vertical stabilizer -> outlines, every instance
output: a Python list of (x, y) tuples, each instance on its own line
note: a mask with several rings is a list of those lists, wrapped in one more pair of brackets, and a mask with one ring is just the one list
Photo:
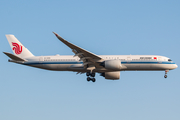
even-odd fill
[(20, 41), (19, 43), (19, 40), (13, 35), (6, 35), (6, 37), (14, 54), (15, 55), (21, 58), (26, 58), (34, 56), (24, 45), (23, 47), (23, 43), (22, 45)]

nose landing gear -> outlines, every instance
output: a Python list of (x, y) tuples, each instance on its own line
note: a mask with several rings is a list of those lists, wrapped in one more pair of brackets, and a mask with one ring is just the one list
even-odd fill
[[(88, 73), (86, 73), (87, 77), (87, 81), (89, 82), (90, 81), (95, 82), (97, 80), (93, 77), (95, 77), (95, 73), (86, 72)], [(92, 77), (89, 77), (90, 76)]]
[(164, 78), (167, 78), (167, 74), (169, 71), (170, 70), (165, 70), (165, 73)]

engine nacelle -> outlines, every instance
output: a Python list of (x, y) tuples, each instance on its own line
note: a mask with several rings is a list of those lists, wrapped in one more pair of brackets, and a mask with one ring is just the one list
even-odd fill
[(122, 68), (121, 63), (121, 61), (119, 60), (107, 60), (103, 62), (101, 64), (99, 64), (107, 69), (114, 70), (120, 70)]
[(101, 73), (101, 76), (105, 77), (105, 79), (116, 80), (120, 79), (120, 71), (115, 71), (117, 72), (109, 72)]

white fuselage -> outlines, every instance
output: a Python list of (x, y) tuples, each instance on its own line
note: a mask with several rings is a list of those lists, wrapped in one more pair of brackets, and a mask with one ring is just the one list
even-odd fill
[[(116, 59), (120, 60), (122, 66), (120, 70), (116, 70), (119, 71), (127, 71), (142, 70), (140, 71), (149, 70), (171, 70), (177, 68), (177, 65), (172, 61), (168, 58), (163, 56), (151, 55), (99, 55), (105, 60), (112, 60)], [(66, 71), (83, 72), (87, 72), (87, 70), (84, 66), (82, 61), (80, 61), (79, 57), (70, 56), (64, 56), (56, 55), (54, 56), (33, 56), (35, 57), (26, 58), (27, 62), (20, 62), (20, 64), (26, 65), (39, 68), (50, 70), (61, 71)], [(106, 72), (115, 71), (113, 70), (108, 70), (103, 67), (101, 67), (99, 68), (94, 70), (94, 72)]]

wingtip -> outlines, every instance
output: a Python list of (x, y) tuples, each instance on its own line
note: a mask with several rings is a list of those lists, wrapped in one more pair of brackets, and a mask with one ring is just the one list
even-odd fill
[(58, 34), (54, 32), (53, 32), (57, 37), (58, 35)]
[(6, 52), (2, 52), (5, 54), (6, 54)]

